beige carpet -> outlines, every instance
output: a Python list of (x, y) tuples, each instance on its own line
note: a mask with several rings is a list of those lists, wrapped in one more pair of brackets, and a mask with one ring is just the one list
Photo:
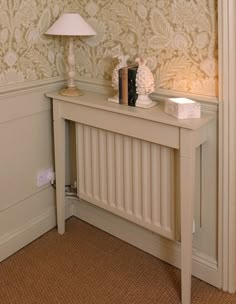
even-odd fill
[[(58, 235), (55, 228), (0, 264), (0, 304), (100, 304), (174, 304), (180, 303), (180, 271), (170, 266), (154, 257), (139, 250), (118, 239), (75, 218), (67, 220), (67, 232), (62, 236)], [(193, 277), (192, 304), (199, 304), (210, 303), (215, 304), (236, 303), (236, 296), (224, 293)]]

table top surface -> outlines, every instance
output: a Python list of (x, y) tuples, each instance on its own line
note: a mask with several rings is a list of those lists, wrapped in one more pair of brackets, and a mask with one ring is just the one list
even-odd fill
[(46, 94), (47, 97), (51, 98), (65, 102), (76, 104), (89, 107), (103, 110), (117, 113), (134, 117), (146, 120), (162, 123), (169, 125), (192, 130), (196, 130), (207, 124), (209, 122), (215, 117), (209, 114), (201, 113), (201, 118), (189, 119), (178, 119), (164, 112), (164, 107), (163, 103), (159, 103), (158, 105), (148, 109), (129, 106), (121, 104), (114, 103), (108, 101), (108, 97), (111, 97), (106, 94), (99, 93), (88, 91), (83, 91), (81, 96), (75, 97), (63, 96), (56, 92)]

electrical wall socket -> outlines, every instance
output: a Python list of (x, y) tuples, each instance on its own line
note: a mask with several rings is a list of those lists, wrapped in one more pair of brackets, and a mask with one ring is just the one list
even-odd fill
[(49, 169), (44, 169), (40, 170), (37, 174), (37, 187), (41, 187), (49, 183), (53, 183), (55, 179), (55, 174), (52, 168), (47, 168)]

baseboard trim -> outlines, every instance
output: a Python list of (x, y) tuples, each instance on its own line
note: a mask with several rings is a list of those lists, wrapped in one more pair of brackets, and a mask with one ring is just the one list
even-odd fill
[[(160, 236), (122, 218), (86, 202), (71, 198), (67, 198), (65, 204), (66, 218), (74, 216), (96, 227), (160, 259), (180, 269), (180, 244), (166, 239)], [(0, 238), (0, 262), (7, 258), (36, 239), (56, 226), (56, 211), (54, 207), (48, 209), (40, 215), (18, 228), (5, 235)], [(193, 252), (193, 275), (198, 278), (216, 287), (220, 288), (219, 272), (218, 271), (217, 262), (213, 259), (195, 250)]]
[[(168, 240), (137, 225), (90, 204), (84, 201), (80, 201), (75, 199), (73, 201), (72, 214), (78, 218), (105, 231), (146, 252), (180, 269), (180, 253), (181, 251), (179, 243)], [(193, 250), (193, 275), (198, 278), (220, 289), (219, 271), (218, 273), (217, 261), (212, 258), (201, 253), (196, 250)]]
[[(4, 235), (0, 239), (0, 262), (7, 258), (30, 243), (36, 239), (56, 226), (56, 208), (54, 207), (48, 209), (37, 217), (28, 222), (22, 226)], [(68, 200), (65, 205), (66, 217), (67, 219), (73, 215), (72, 210), (72, 202)]]

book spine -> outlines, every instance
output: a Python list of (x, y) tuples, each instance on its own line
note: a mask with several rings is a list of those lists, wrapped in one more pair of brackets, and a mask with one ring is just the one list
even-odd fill
[(131, 106), (135, 106), (138, 95), (136, 91), (136, 77), (138, 66), (134, 66), (136, 67), (132, 67), (128, 68), (128, 105)]
[(123, 100), (122, 93), (122, 69), (119, 69), (118, 72), (119, 86), (118, 94), (119, 96), (119, 104), (122, 104), (122, 98)]
[(125, 67), (123, 68), (122, 69), (122, 104), (124, 104), (128, 105), (128, 69), (129, 68)]

